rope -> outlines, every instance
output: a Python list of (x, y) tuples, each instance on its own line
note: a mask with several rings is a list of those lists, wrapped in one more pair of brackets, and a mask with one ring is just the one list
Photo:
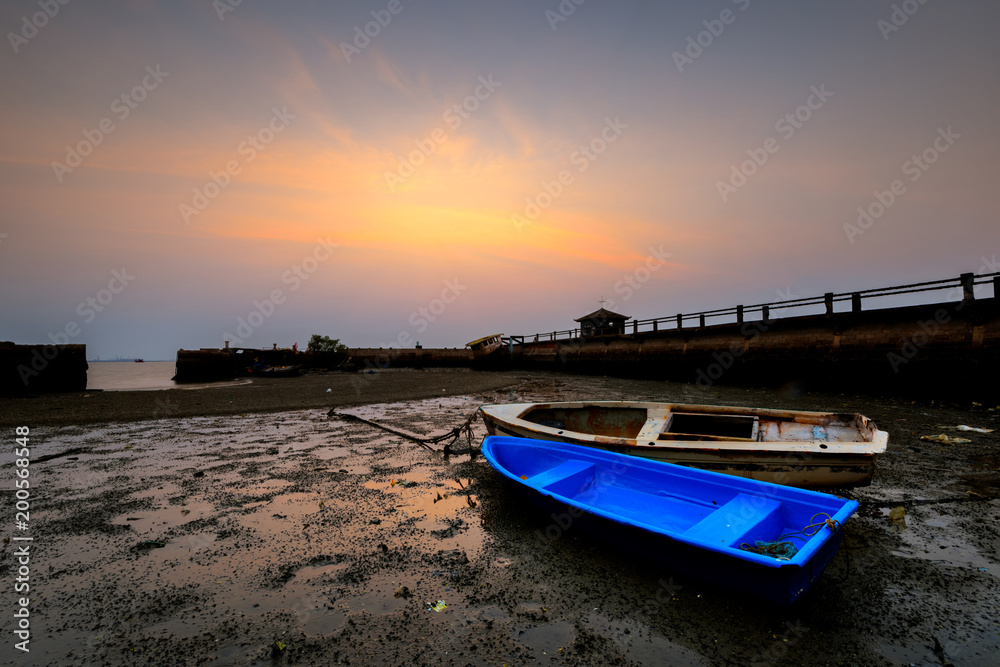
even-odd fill
[(771, 541), (755, 541), (755, 547), (742, 542), (739, 549), (779, 559), (790, 560), (797, 553), (798, 549), (789, 541), (781, 541), (779, 537), (779, 540)]
[(443, 435), (423, 438), (347, 413), (336, 413), (331, 409), (327, 416), (336, 417), (348, 421), (358, 421), (415, 442), (430, 451), (439, 451), (430, 446), (449, 439), (441, 451), (447, 454), (451, 454), (451, 445), (455, 443), (463, 432), (467, 433), (467, 438), (471, 452), (472, 438), (472, 423), (478, 416), (478, 410), (474, 411), (461, 426), (452, 429)]
[[(823, 526), (827, 526), (833, 532), (837, 532), (841, 527), (840, 523), (832, 518), (828, 513), (822, 512), (816, 514), (809, 520), (814, 523), (811, 523), (801, 530), (802, 534), (808, 537), (815, 535)], [(817, 523), (815, 520), (819, 516), (825, 516), (826, 519)], [(814, 529), (810, 532), (806, 532), (810, 529)]]
[[(756, 541), (753, 546), (746, 543), (741, 543), (739, 549), (783, 560), (790, 560), (799, 550), (789, 539), (798, 539), (804, 542), (810, 537), (815, 536), (824, 525), (834, 532), (841, 528), (841, 524), (827, 513), (822, 512), (812, 515), (809, 523), (801, 531), (783, 534), (773, 541)], [(816, 518), (823, 516), (827, 518), (817, 522)]]

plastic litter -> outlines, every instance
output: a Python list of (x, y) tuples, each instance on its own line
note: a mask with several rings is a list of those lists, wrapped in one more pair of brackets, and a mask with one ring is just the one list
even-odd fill
[(443, 600), (439, 600), (436, 604), (432, 604), (428, 603), (429, 605), (429, 609), (436, 612), (440, 612), (444, 610), (447, 606), (447, 605)]
[(964, 444), (969, 443), (972, 441), (965, 438), (948, 436), (944, 434), (938, 434), (940, 435), (928, 436), (920, 436), (920, 440), (934, 442), (939, 442), (945, 444)]
[(900, 506), (893, 508), (890, 512), (889, 517), (890, 521), (900, 521), (905, 519), (906, 511), (904, 506)]
[(981, 433), (985, 434), (994, 432), (995, 429), (980, 428), (963, 425), (954, 426), (938, 425), (935, 427), (938, 428), (948, 430), (955, 430), (969, 432)]

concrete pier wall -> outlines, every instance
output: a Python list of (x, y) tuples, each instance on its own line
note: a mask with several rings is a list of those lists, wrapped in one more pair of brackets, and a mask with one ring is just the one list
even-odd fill
[(781, 386), (790, 383), (814, 389), (856, 389), (949, 392), (988, 401), (1000, 401), (1000, 307), (995, 299), (791, 318), (578, 340), (532, 342), (515, 346), (514, 367), (686, 381), (709, 387), (715, 383)]
[(53, 345), (17, 345), (11, 342), (0, 342), (0, 393), (28, 393), (74, 391), (86, 390), (88, 364), (86, 358), (86, 346), (81, 344)]
[(246, 368), (256, 361), (272, 366), (295, 365), (310, 369), (336, 369), (349, 357), (352, 369), (357, 370), (392, 368), (453, 367), (470, 366), (472, 361), (472, 350), (457, 348), (390, 349), (386, 348), (353, 348), (344, 353), (306, 352), (294, 352), (288, 349), (254, 350), (242, 349), (229, 349), (178, 350), (177, 355), (175, 380), (182, 382), (199, 382), (233, 378), (246, 374)]
[[(966, 397), (995, 407), (1000, 402), (1000, 302), (995, 298), (875, 310), (861, 310), (704, 326), (693, 326), (623, 334), (520, 343), (496, 352), (485, 362), (474, 362), (472, 352), (464, 348), (434, 348), (412, 349), (352, 348), (347, 352), (354, 370), (395, 368), (460, 367), (550, 370), (691, 382), (703, 386), (740, 384), (799, 387), (805, 389)], [(238, 376), (256, 355), (266, 364), (336, 368), (344, 356), (325, 357), (282, 350), (246, 350), (238, 354), (231, 350), (178, 351), (178, 373), (185, 372), (185, 379), (204, 380)]]
[(473, 360), (472, 350), (464, 348), (429, 348), (415, 349), (351, 348), (348, 353), (351, 357), (351, 362), (362, 368), (410, 367), (414, 368), (427, 367), (455, 367), (470, 366)]

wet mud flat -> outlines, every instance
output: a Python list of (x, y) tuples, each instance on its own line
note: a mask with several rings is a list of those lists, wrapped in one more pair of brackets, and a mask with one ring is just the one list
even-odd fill
[[(6, 621), (2, 664), (41, 665), (595, 665), (910, 665), (993, 665), (1000, 650), (1000, 433), (953, 431), (944, 426), (999, 427), (1000, 413), (984, 406), (917, 403), (847, 396), (725, 388), (550, 374), (510, 374), (512, 387), (453, 396), (336, 408), (417, 435), (437, 435), (459, 425), (482, 403), (590, 398), (658, 400), (863, 412), (891, 434), (872, 486), (840, 492), (861, 502), (860, 512), (846, 525), (843, 546), (820, 582), (792, 608), (773, 607), (662, 569), (594, 540), (576, 526), (562, 526), (518, 498), (480, 456), (470, 458), (464, 437), (449, 457), (363, 423), (330, 417), (324, 409), (45, 427), (32, 429), (31, 653), (20, 653)], [(0, 577), (14, 581), (14, 541), (1, 546)], [(960, 444), (920, 440), (940, 433), (969, 440)], [(5, 447), (0, 469), (12, 480), (13, 458)], [(895, 507), (905, 507), (905, 523), (888, 519)], [(486, 435), (482, 422), (475, 422), (474, 446)], [(13, 513), (13, 491), (3, 492)]]

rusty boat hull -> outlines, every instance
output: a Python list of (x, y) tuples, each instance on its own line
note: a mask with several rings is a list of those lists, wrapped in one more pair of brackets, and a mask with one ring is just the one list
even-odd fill
[(773, 483), (812, 489), (855, 487), (870, 484), (878, 455), (885, 452), (889, 435), (861, 414), (814, 412), (726, 406), (628, 401), (586, 401), (580, 402), (528, 403), (482, 405), (480, 409), (489, 434), (571, 443)]

